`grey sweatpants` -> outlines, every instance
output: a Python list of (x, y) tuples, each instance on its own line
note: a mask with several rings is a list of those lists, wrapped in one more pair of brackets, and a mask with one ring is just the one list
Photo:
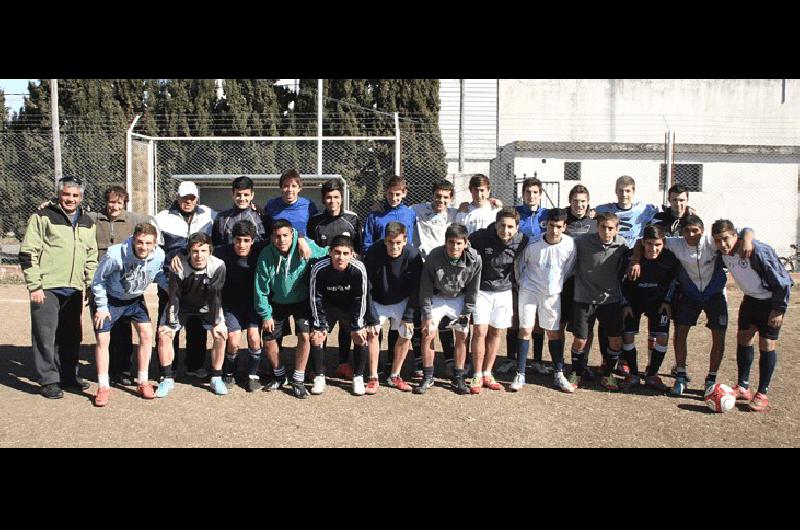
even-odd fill
[(70, 296), (59, 296), (50, 291), (44, 290), (45, 298), (42, 305), (30, 303), (31, 315), (32, 347), (35, 366), (41, 386), (76, 379), (80, 344), (82, 335), (81, 322), (83, 292), (77, 292)]

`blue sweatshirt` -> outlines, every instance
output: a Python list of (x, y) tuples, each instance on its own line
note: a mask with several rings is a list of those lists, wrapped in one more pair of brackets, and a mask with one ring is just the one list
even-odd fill
[(393, 208), (388, 206), (388, 202), (384, 201), (382, 211), (377, 213), (373, 212), (369, 213), (366, 219), (364, 230), (364, 236), (362, 244), (363, 250), (363, 255), (365, 255), (372, 244), (384, 238), (385, 234), (386, 225), (391, 222), (399, 222), (405, 226), (407, 231), (407, 240), (411, 243), (414, 239), (414, 234), (416, 222), (416, 215), (414, 210), (403, 204)]
[(540, 206), (534, 213), (527, 204), (514, 206), (520, 216), (519, 231), (530, 238), (532, 238), (546, 232), (546, 215), (549, 210)]
[(102, 258), (94, 276), (91, 286), (97, 309), (108, 311), (108, 296), (121, 300), (131, 300), (143, 295), (149, 284), (155, 280), (161, 288), (166, 290), (168, 283), (168, 279), (163, 270), (165, 253), (158, 245), (149, 256), (143, 260), (136, 257), (133, 246), (133, 237), (131, 236), (125, 242), (109, 247), (106, 255)]
[(306, 235), (308, 222), (318, 212), (316, 204), (308, 199), (300, 196), (293, 204), (288, 204), (283, 201), (282, 197), (275, 197), (267, 202), (264, 208), (264, 226), (267, 236), (269, 236), (273, 222), (279, 219), (283, 219), (289, 221), (302, 238)]

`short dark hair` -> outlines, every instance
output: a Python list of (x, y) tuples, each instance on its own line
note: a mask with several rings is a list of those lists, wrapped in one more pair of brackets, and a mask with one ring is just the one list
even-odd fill
[(567, 217), (567, 210), (559, 208), (548, 209), (546, 216), (546, 222), (556, 222), (565, 221), (566, 223)]
[(302, 180), (299, 171), (293, 168), (292, 169), (288, 169), (283, 172), (280, 177), (279, 182), (279, 187), (282, 187), (285, 181), (292, 179), (297, 180), (299, 186), (302, 187)]
[(407, 188), (407, 183), (405, 178), (400, 176), (392, 176), (388, 181), (386, 185), (386, 190), (392, 187), (400, 187), (404, 189)]
[(541, 193), (542, 187), (542, 182), (538, 178), (534, 177), (528, 177), (523, 180), (522, 185), (522, 189), (523, 193), (527, 188), (535, 186), (539, 188)]
[(434, 194), (438, 190), (449, 191), (452, 198), (455, 192), (455, 188), (453, 183), (445, 179), (441, 179), (434, 182), (432, 190)]
[(590, 197), (588, 188), (587, 188), (583, 185), (580, 184), (576, 185), (570, 190), (569, 195), (569, 200), (571, 201), (574, 195), (579, 194), (586, 194), (588, 199), (588, 197)]
[(252, 179), (246, 176), (240, 176), (232, 181), (232, 191), (254, 189), (254, 183)]
[(698, 215), (694, 214), (688, 214), (685, 218), (683, 223), (684, 227), (689, 226), (698, 226), (702, 229), (704, 229), (704, 225), (702, 219)]
[(385, 238), (393, 237), (393, 238), (399, 235), (407, 235), (407, 230), (405, 225), (399, 222), (394, 221), (387, 224), (385, 230)]
[(353, 244), (352, 237), (341, 234), (334, 237), (331, 241), (329, 248), (331, 249), (342, 246), (347, 247), (353, 250)]
[(293, 230), (293, 227), (291, 223), (285, 219), (277, 219), (272, 225), (270, 230), (272, 234), (277, 230), (283, 228), (289, 228)]
[(618, 225), (619, 223), (619, 219), (615, 213), (609, 212), (602, 212), (597, 214), (595, 218), (598, 226), (603, 222), (612, 221)]
[(232, 237), (249, 237), (255, 240), (257, 232), (255, 225), (251, 221), (247, 220), (241, 220), (234, 224), (232, 228)]
[(665, 239), (665, 231), (661, 224), (654, 224), (652, 225), (648, 225), (644, 228), (643, 233), (642, 240), (654, 239)]
[(148, 222), (137, 223), (134, 228), (133, 233), (134, 238), (140, 234), (158, 236), (158, 231), (156, 227), (152, 224)]
[(464, 225), (456, 223), (451, 223), (447, 228), (445, 234), (445, 240), (453, 238), (459, 238), (463, 239), (468, 240), (469, 234), (467, 229)]
[(520, 220), (520, 216), (518, 211), (513, 207), (507, 206), (500, 209), (496, 214), (495, 221), (498, 222), (503, 218), (513, 218), (518, 226)]
[(490, 189), (491, 185), (488, 177), (482, 174), (475, 174), (470, 178), (468, 187), (470, 189), (479, 187), (484, 186)]
[(333, 191), (339, 191), (343, 196), (344, 194), (343, 186), (341, 180), (337, 178), (333, 178), (324, 182), (320, 188), (321, 192), (321, 197), (323, 198), (329, 193)]
[(190, 235), (188, 239), (186, 248), (190, 250), (192, 246), (197, 245), (212, 245), (212, 241), (209, 235), (205, 233), (201, 232), (197, 232)]
[(673, 193), (679, 195), (682, 193), (686, 193), (688, 199), (689, 194), (689, 190), (685, 185), (681, 184), (675, 184), (668, 189), (668, 196)]
[(729, 231), (735, 233), (737, 232), (735, 227), (731, 220), (724, 219), (719, 219), (712, 224), (711, 230), (712, 236), (718, 235)]
[(122, 198), (124, 204), (127, 204), (129, 199), (129, 195), (127, 191), (122, 187), (117, 185), (112, 185), (105, 189), (104, 196), (106, 202), (111, 199), (112, 194)]

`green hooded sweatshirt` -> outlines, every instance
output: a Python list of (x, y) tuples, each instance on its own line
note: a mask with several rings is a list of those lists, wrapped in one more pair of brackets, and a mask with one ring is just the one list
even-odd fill
[[(256, 267), (254, 291), (254, 299), (256, 311), (265, 320), (272, 319), (272, 309), (270, 302), (285, 305), (308, 301), (309, 295), (309, 289), (307, 273), (309, 261), (302, 258), (297, 251), (298, 232), (293, 229), (293, 240), (287, 256), (283, 256), (273, 244), (266, 246), (260, 253)], [(329, 248), (317, 246), (312, 239), (305, 238), (311, 250), (311, 259), (318, 259), (326, 256)]]

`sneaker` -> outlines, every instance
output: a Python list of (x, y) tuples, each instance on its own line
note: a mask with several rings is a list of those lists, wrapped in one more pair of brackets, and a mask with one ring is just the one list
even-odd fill
[(313, 381), (313, 385), (311, 391), (310, 391), (312, 395), (320, 395), (325, 391), (326, 387), (326, 377), (323, 375), (317, 375)]
[[(584, 369), (584, 374), (582, 378), (587, 380), (588, 381), (594, 381), (597, 377), (597, 375), (587, 364)], [(601, 374), (602, 372), (602, 364), (601, 366)]]
[(222, 377), (216, 376), (218, 377), (212, 377), (210, 381), (210, 387), (215, 395), (225, 395), (228, 393), (228, 389), (223, 380)]
[(86, 390), (90, 387), (90, 383), (84, 379), (76, 377), (75, 379), (68, 379), (60, 383), (60, 387), (63, 389), (70, 390), (81, 391)]
[(567, 381), (576, 389), (580, 388), (582, 380), (582, 377), (577, 375), (575, 372), (571, 372), (567, 378)]
[(365, 395), (366, 389), (364, 384), (364, 380), (363, 376), (354, 376), (352, 383), (352, 391), (354, 395), (359, 396)]
[(353, 378), (353, 371), (352, 366), (348, 363), (342, 363), (337, 366), (335, 373), (336, 377), (349, 380)]
[(292, 381), (291, 385), (292, 391), (293, 396), (299, 399), (306, 399), (309, 395), (307, 389), (302, 381)]
[(608, 376), (604, 376), (601, 380), (601, 386), (608, 390), (612, 391), (616, 391), (620, 390), (620, 386), (617, 382), (616, 378), (613, 374)]
[(172, 389), (174, 388), (175, 384), (173, 378), (164, 378), (159, 384), (155, 392), (155, 397), (159, 398), (163, 398), (167, 396)]
[(127, 372), (124, 372), (120, 374), (110, 374), (110, 382), (117, 385), (124, 386), (133, 386), (135, 383), (131, 374)]
[(483, 386), (488, 388), (492, 390), (503, 390), (503, 386), (497, 382), (492, 373), (488, 373), (490, 374), (483, 377)]
[(509, 388), (515, 392), (520, 391), (524, 386), (526, 382), (525, 379), (525, 374), (517, 373), (514, 377), (513, 381)]
[(413, 389), (413, 394), (422, 394), (426, 393), (428, 389), (434, 385), (434, 380), (431, 378), (424, 378), (418, 386)]
[(144, 382), (146, 383), (141, 383), (137, 385), (137, 394), (144, 399), (150, 400), (155, 398), (154, 389), (150, 383)]
[(100, 387), (97, 392), (95, 397), (94, 404), (97, 407), (104, 407), (108, 404), (110, 396), (111, 391), (109, 387)]
[(630, 374), (626, 376), (621, 386), (624, 391), (629, 391), (637, 387), (641, 384), (641, 378), (637, 375)]
[(263, 387), (258, 377), (249, 377), (247, 383), (246, 387), (246, 391), (251, 393), (259, 390)]
[(752, 401), (753, 399), (752, 393), (749, 388), (743, 387), (737, 384), (732, 389), (734, 393), (736, 400)]
[(566, 378), (562, 372), (558, 372), (555, 376), (554, 381), (557, 388), (561, 391), (567, 393), (575, 393), (578, 385), (572, 383)]
[(750, 411), (761, 412), (767, 412), (770, 408), (768, 399), (766, 394), (757, 393), (749, 404)]
[(658, 375), (654, 375), (645, 378), (645, 385), (651, 388), (660, 392), (665, 392), (670, 388), (663, 382)]
[[(673, 377), (677, 377), (678, 374), (677, 369), (677, 365), (673, 365), (670, 371), (670, 373)], [(686, 382), (691, 382), (691, 378), (688, 374), (684, 372)]]
[(710, 380), (706, 379), (704, 382), (704, 393), (709, 391), (716, 383), (716, 381), (714, 380)]
[(365, 389), (365, 393), (368, 395), (373, 395), (377, 393), (379, 386), (379, 382), (378, 378), (369, 378), (368, 382)]
[(496, 369), (497, 372), (501, 374), (506, 374), (516, 370), (517, 365), (516, 360), (507, 359), (501, 363)]
[(63, 398), (64, 394), (62, 390), (59, 385), (54, 383), (55, 384), (48, 384), (41, 387), (40, 390), (41, 395), (49, 399), (58, 399)]
[(391, 387), (396, 388), (404, 392), (412, 391), (412, 387), (407, 383), (399, 376), (394, 376), (387, 379), (387, 385)]
[(470, 393), (470, 387), (467, 386), (463, 376), (457, 376), (452, 378), (451, 383), (456, 393), (460, 395), (466, 395)]
[(688, 385), (688, 381), (684, 374), (676, 376), (674, 384), (670, 391), (672, 395), (677, 396), (681, 396), (686, 390)]
[(270, 391), (278, 390), (288, 384), (288, 380), (286, 376), (273, 376), (272, 380), (268, 384), (263, 387), (263, 391), (272, 392)]
[(206, 379), (209, 375), (208, 371), (201, 367), (201, 368), (191, 371), (187, 371), (186, 374), (188, 376), (200, 379)]
[(224, 375), (223, 377), (223, 381), (225, 385), (228, 389), (232, 389), (235, 385), (235, 379), (234, 375), (230, 374), (228, 375)]
[(534, 362), (532, 366), (532, 369), (534, 373), (541, 375), (546, 375), (550, 373), (550, 369), (548, 367), (547, 368), (543, 362), (539, 361), (540, 362)]
[(471, 394), (479, 394), (483, 385), (483, 377), (474, 376), (471, 379), (469, 386)]

